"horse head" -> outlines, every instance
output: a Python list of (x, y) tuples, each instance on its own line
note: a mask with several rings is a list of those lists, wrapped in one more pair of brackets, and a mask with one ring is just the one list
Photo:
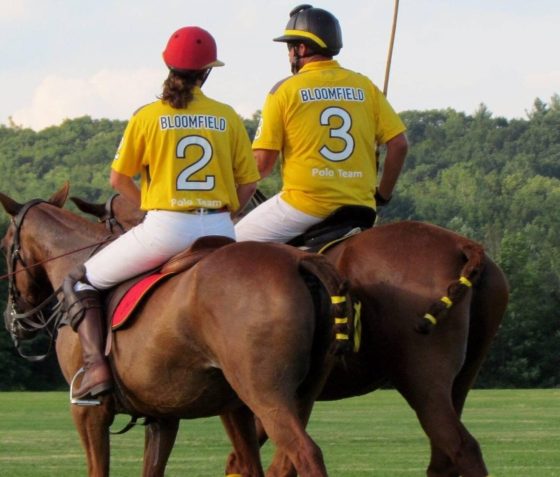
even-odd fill
[(98, 204), (89, 202), (77, 197), (70, 197), (70, 199), (77, 207), (81, 211), (94, 216), (98, 218), (99, 222), (105, 223), (109, 232), (119, 234), (128, 230), (139, 223), (144, 219), (145, 213), (121, 195), (115, 194), (108, 199), (105, 204)]
[[(44, 308), (53, 304), (54, 298), (54, 293), (50, 293), (50, 288), (44, 286), (44, 281), (39, 279), (39, 275), (44, 272), (37, 266), (32, 247), (24, 247), (22, 229), (25, 218), (30, 209), (43, 203), (48, 203), (62, 209), (70, 189), (67, 181), (61, 188), (46, 201), (39, 199), (35, 199), (23, 204), (0, 192), (0, 202), (5, 210), (11, 217), (10, 224), (1, 242), (1, 247), (6, 259), (6, 264), (8, 284), (8, 299), (4, 317), (5, 326), (17, 347), (18, 341), (31, 339), (48, 324), (49, 319), (44, 317)], [(30, 231), (31, 235), (38, 231)]]

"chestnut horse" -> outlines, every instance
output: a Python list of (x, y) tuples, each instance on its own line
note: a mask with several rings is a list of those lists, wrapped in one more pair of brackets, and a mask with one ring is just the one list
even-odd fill
[[(361, 301), (362, 343), (359, 353), (348, 357), (343, 365), (336, 363), (318, 400), (333, 400), (366, 394), (375, 390), (385, 383), (389, 383), (397, 389), (416, 413), (420, 423), (430, 441), (431, 459), (426, 472), (429, 477), (485, 477), (488, 473), (479, 445), (460, 420), (467, 395), (473, 385), (503, 318), (509, 297), (508, 284), (502, 271), (484, 251), (481, 245), (449, 230), (423, 222), (403, 221), (370, 228), (328, 249), (324, 252), (342, 276), (350, 281), (352, 295)], [(117, 197), (108, 212), (103, 204), (89, 204), (72, 198), (83, 211), (121, 223), (126, 229), (142, 219), (127, 201)], [(276, 475), (294, 475), (288, 459), (277, 456), (274, 465), (278, 469)], [(235, 453), (230, 456), (228, 470), (234, 472), (239, 458)]]
[[(323, 384), (336, 352), (338, 335), (352, 332), (352, 305), (344, 283), (328, 260), (297, 251), (287, 246), (249, 242), (227, 244), (208, 255), (191, 268), (166, 279), (139, 308), (133, 324), (115, 333), (109, 358), (116, 382), (115, 393), (102, 398), (99, 406), (72, 406), (72, 415), (86, 451), (89, 476), (107, 476), (109, 472), (109, 428), (116, 412), (148, 417), (143, 476), (162, 476), (176, 436), (179, 419), (221, 415), (241, 464), (236, 473), (257, 477), (263, 476), (253, 416), (259, 419), (280, 452), (287, 453), (300, 476), (323, 477), (327, 475), (320, 449), (304, 430), (315, 398)], [(68, 191), (67, 184), (47, 201), (31, 201), (23, 206), (0, 192), (0, 201), (12, 220), (1, 243), (7, 257), (10, 283), (6, 321), (12, 335), (27, 334), (16, 318), (36, 316), (40, 310), (52, 309), (64, 277), (91, 252), (95, 245), (106, 241), (105, 229), (63, 208)], [(81, 365), (81, 353), (78, 335), (67, 326), (61, 326), (56, 341), (56, 352), (63, 375), (69, 383)], [(349, 324), (335, 324), (335, 317), (349, 317)]]

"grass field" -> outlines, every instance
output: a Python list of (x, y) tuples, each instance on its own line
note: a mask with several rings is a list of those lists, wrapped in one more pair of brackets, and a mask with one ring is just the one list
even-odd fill
[[(366, 396), (329, 403), (317, 403), (308, 429), (323, 450), (330, 475), (334, 477), (403, 477), (424, 476), (428, 458), (428, 443), (412, 412), (396, 391), (382, 390)], [(493, 477), (560, 477), (560, 390), (475, 390), (470, 395), (464, 415), (464, 422), (481, 444), (486, 461)], [(66, 393), (32, 393), (0, 392), (0, 476), (14, 477), (86, 476), (84, 456), (69, 413)], [(167, 476), (212, 477), (223, 476), (223, 466), (230, 447), (217, 417), (183, 422), (168, 468)], [(123, 477), (140, 475), (143, 444), (143, 429), (139, 427), (121, 436), (112, 437), (111, 475)], [(269, 462), (272, 448), (268, 443), (263, 452), (263, 461)], [(127, 422), (125, 416), (119, 416), (114, 428)]]

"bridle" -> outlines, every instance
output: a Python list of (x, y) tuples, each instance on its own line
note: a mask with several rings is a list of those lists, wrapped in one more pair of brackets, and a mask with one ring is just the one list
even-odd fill
[[(120, 194), (113, 194), (108, 199), (105, 204), (105, 215), (99, 218), (99, 222), (105, 223), (108, 231), (112, 234), (121, 234), (126, 231), (122, 224), (118, 221), (115, 215), (114, 210), (114, 203), (115, 198)], [(117, 227), (121, 230), (115, 231)]]
[[(39, 263), (29, 266), (24, 259), (21, 252), (21, 243), (20, 236), (22, 224), (27, 213), (31, 208), (42, 203), (49, 203), (43, 200), (37, 199), (26, 203), (12, 219), (14, 227), (14, 235), (12, 243), (7, 252), (7, 261), (8, 273), (1, 278), (8, 278), (8, 301), (4, 316), (5, 325), (19, 354), (30, 362), (40, 361), (46, 358), (50, 352), (55, 339), (58, 328), (64, 324), (64, 299), (61, 293), (62, 285), (56, 289), (37, 306), (33, 306), (22, 296), (17, 287), (15, 277), (19, 272), (26, 272), (33, 281), (33, 278), (29, 270), (45, 262)], [(49, 345), (46, 353), (38, 355), (28, 355), (23, 352), (21, 341), (30, 340), (42, 331), (48, 338)], [(106, 237), (104, 240), (46, 260), (51, 261), (88, 248), (97, 247), (111, 239)], [(18, 263), (22, 266), (16, 271)]]
[[(16, 216), (12, 220), (15, 229), (12, 243), (7, 253), (8, 302), (4, 315), (5, 325), (19, 354), (26, 359), (33, 362), (45, 359), (49, 353), (55, 338), (54, 334), (57, 327), (54, 325), (62, 320), (62, 300), (57, 299), (60, 288), (56, 290), (38, 305), (22, 312), (21, 309), (31, 306), (23, 297), (17, 288), (15, 277), (16, 273), (24, 271), (30, 275), (29, 267), (23, 258), (21, 252), (20, 232), (23, 221), (28, 211), (33, 207), (46, 201), (40, 200), (32, 200), (23, 206)], [(49, 337), (49, 345), (46, 353), (38, 355), (28, 355), (23, 352), (21, 340), (30, 339), (40, 332), (44, 332)], [(18, 263), (24, 268), (16, 272)], [(46, 314), (47, 307), (51, 311)]]

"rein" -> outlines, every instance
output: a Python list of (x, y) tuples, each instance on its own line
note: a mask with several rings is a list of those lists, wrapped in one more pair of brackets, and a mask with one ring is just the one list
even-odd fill
[(104, 244), (113, 239), (112, 237), (107, 237), (107, 238), (73, 250), (62, 254), (57, 256), (51, 257), (42, 261), (29, 266), (24, 264), (23, 260), (19, 255), (19, 249), (17, 249), (13, 252), (18, 255), (16, 256), (25, 266), (19, 270), (10, 272), (0, 276), (0, 280), (8, 279), (21, 272), (30, 270), (36, 267), (44, 264), (73, 254), (90, 248), (99, 246)]
[(104, 244), (113, 239), (112, 237), (107, 237), (98, 242), (94, 242), (79, 248), (64, 253), (55, 257), (51, 257), (44, 260), (40, 262), (35, 263), (32, 265), (25, 265), (25, 263), (19, 254), (20, 249), (13, 250), (20, 262), (25, 266), (21, 269), (0, 275), (0, 280), (6, 280), (6, 278), (11, 278), (21, 272), (28, 271), (34, 268), (49, 262), (80, 252), (89, 248), (96, 247)]

